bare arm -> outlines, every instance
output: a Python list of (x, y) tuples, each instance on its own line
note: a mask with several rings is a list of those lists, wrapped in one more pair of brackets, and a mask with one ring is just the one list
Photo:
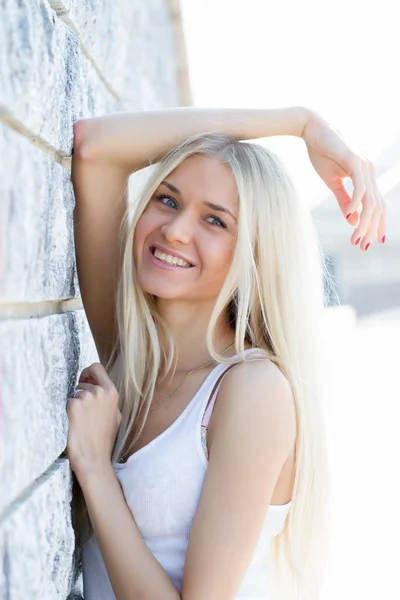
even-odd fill
[(99, 470), (79, 475), (78, 477), (85, 499), (89, 514), (101, 551), (115, 595), (118, 600), (180, 600), (181, 596), (169, 577), (147, 546), (133, 518), (118, 480), (110, 463)]
[(121, 113), (79, 120), (74, 124), (74, 152), (72, 162), (72, 181), (74, 188), (76, 203), (74, 214), (75, 247), (78, 275), (83, 304), (102, 364), (106, 363), (116, 338), (115, 323), (115, 296), (117, 283), (120, 273), (120, 226), (126, 210), (128, 185), (130, 174), (158, 160), (162, 155), (180, 142), (197, 133), (219, 131), (237, 139), (253, 139), (276, 135), (290, 135), (301, 136), (310, 113), (307, 109), (299, 107), (272, 110), (183, 108), (155, 111), (144, 111), (129, 113)]
[(111, 464), (105, 463), (95, 468), (82, 466), (75, 471), (84, 494), (90, 517), (117, 600), (204, 600), (227, 600), (235, 597), (250, 562), (260, 535), (275, 486), (283, 466), (294, 445), (296, 436), (295, 405), (289, 383), (270, 361), (252, 361), (237, 366), (226, 375), (220, 389), (214, 415), (214, 434), (209, 446), (210, 459), (198, 509), (190, 536), (186, 557), (181, 595), (146, 545), (130, 511)]
[[(181, 142), (198, 133), (218, 131), (239, 140), (247, 140), (279, 135), (293, 135), (304, 139), (314, 168), (327, 185), (335, 194), (342, 212), (352, 226), (357, 225), (360, 200), (366, 207), (352, 236), (352, 243), (366, 231), (360, 249), (365, 250), (378, 231), (378, 239), (383, 243), (386, 230), (384, 201), (378, 193), (374, 195), (375, 176), (364, 178), (364, 162), (353, 153), (333, 128), (313, 111), (302, 106), (278, 109), (234, 109), (178, 108), (156, 111), (127, 112), (80, 120), (74, 126), (74, 157), (72, 162), (73, 180), (76, 200), (75, 221), (75, 240), (79, 281), (84, 305), (102, 364), (106, 361), (115, 339), (115, 289), (120, 270), (118, 234), (126, 206), (128, 180), (131, 173), (159, 160), (162, 155)], [(345, 189), (342, 179), (351, 176), (355, 186), (353, 201)]]
[(75, 136), (74, 144), (75, 148), (72, 161), (72, 180), (76, 202), (74, 213), (74, 232), (76, 261), (80, 290), (85, 311), (94, 339), (101, 363), (105, 365), (109, 357), (115, 338), (115, 297), (120, 268), (120, 235), (121, 223), (126, 211), (129, 176), (114, 164), (82, 159), (80, 148), (81, 141)]
[(268, 508), (281, 471), (294, 446), (296, 439), (295, 403), (289, 382), (272, 362), (265, 360), (255, 360), (235, 366), (224, 378), (213, 413), (213, 435), (209, 442), (210, 458), (199, 505), (191, 531), (186, 555), (181, 595), (183, 600), (229, 600), (235, 598), (250, 564), (264, 525)]
[(239, 140), (247, 140), (279, 135), (291, 135), (301, 137), (311, 111), (303, 107), (293, 107), (277, 109), (221, 109), (184, 107), (154, 111), (127, 112), (80, 120), (78, 124), (84, 138), (83, 153), (88, 158), (110, 161), (130, 173), (159, 160), (162, 155), (181, 142), (196, 134), (208, 132), (220, 132)]

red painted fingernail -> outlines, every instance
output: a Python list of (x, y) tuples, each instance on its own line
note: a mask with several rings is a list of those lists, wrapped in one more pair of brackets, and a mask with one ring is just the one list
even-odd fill
[(383, 235), (382, 242), (383, 243), (385, 243), (386, 238), (386, 234), (384, 237)]
[(346, 219), (349, 219), (353, 213), (349, 213), (346, 217)]
[(367, 251), (370, 245), (370, 243), (368, 243), (365, 247), (365, 251)]
[(360, 237), (355, 241), (355, 245), (358, 245), (361, 239), (361, 237)]

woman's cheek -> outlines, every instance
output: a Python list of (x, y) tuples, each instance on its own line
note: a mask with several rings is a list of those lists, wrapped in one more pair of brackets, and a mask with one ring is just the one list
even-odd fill
[(233, 257), (233, 253), (230, 249), (222, 248), (216, 245), (217, 246), (209, 247), (207, 254), (207, 264), (215, 273), (217, 278), (221, 277), (223, 279), (225, 278), (229, 270), (232, 263)]
[(143, 213), (138, 221), (135, 229), (134, 240), (134, 246), (136, 254), (144, 244), (147, 237), (155, 227), (151, 227), (151, 222), (146, 213)]

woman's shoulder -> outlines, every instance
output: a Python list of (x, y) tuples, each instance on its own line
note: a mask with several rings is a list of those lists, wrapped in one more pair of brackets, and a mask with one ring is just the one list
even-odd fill
[(254, 436), (260, 436), (275, 448), (280, 450), (283, 454), (288, 453), (293, 446), (296, 436), (296, 412), (293, 392), (289, 381), (277, 366), (268, 357), (258, 360), (246, 360), (237, 364), (226, 373), (222, 380), (217, 399), (210, 422), (211, 430), (211, 436), (222, 436), (228, 440), (240, 439), (242, 444), (250, 443)]
[(261, 348), (250, 349), (249, 347), (250, 352), (246, 352), (244, 360), (240, 362), (227, 372), (222, 381), (221, 388), (221, 392), (224, 388), (235, 386), (248, 386), (255, 391), (260, 388), (265, 391), (265, 386), (275, 388), (279, 388), (287, 393), (292, 392), (290, 384), (287, 378), (273, 361), (268, 357), (268, 353)]
[(241, 359), (240, 362), (236, 363), (234, 368), (229, 370), (224, 377), (224, 380), (236, 379), (236, 377), (240, 379), (244, 378), (245, 379), (254, 375), (257, 377), (274, 377), (288, 383), (288, 380), (276, 364), (268, 351), (260, 347), (255, 347), (245, 342), (243, 357), (239, 353), (234, 355)]
[(295, 405), (293, 391), (288, 379), (263, 349), (255, 349), (250, 352), (246, 352), (244, 359), (226, 372), (222, 379), (218, 394), (218, 398), (213, 421), (224, 420), (228, 411), (231, 416), (235, 411), (238, 417), (243, 416), (247, 419), (264, 419), (271, 423), (274, 418), (286, 420), (289, 424), (295, 421)]

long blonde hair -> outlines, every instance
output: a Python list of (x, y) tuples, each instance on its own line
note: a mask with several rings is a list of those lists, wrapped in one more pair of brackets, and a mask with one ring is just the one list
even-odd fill
[[(269, 583), (277, 592), (270, 597), (311, 599), (317, 598), (326, 546), (325, 536), (327, 520), (327, 468), (321, 387), (321, 321), (324, 305), (324, 262), (310, 214), (301, 204), (283, 165), (269, 150), (257, 144), (238, 142), (218, 133), (195, 135), (171, 151), (159, 162), (140, 196), (126, 213), (122, 227), (121, 260), (122, 265), (116, 300), (117, 342), (105, 368), (118, 389), (122, 419), (112, 455), (113, 463), (120, 461), (127, 450), (127, 440), (141, 408), (145, 406), (145, 417), (130, 445), (135, 443), (145, 423), (157, 378), (169, 370), (174, 360), (174, 342), (171, 334), (157, 312), (156, 299), (136, 285), (133, 243), (136, 224), (158, 186), (182, 161), (193, 155), (212, 156), (230, 166), (238, 187), (239, 213), (237, 242), (231, 267), (214, 307), (207, 331), (207, 343), (211, 357), (220, 362), (229, 363), (243, 360), (244, 340), (262, 349), (267, 357), (281, 370), (291, 384), (295, 400), (297, 423), (296, 458), (296, 473), (291, 506), (283, 531), (275, 537), (269, 557)], [(235, 333), (236, 359), (230, 359), (219, 354), (214, 345), (214, 330), (222, 311), (228, 311)], [(83, 544), (92, 531), (81, 495), (76, 522)], [(168, 341), (166, 352), (161, 353), (159, 338), (161, 330)]]

